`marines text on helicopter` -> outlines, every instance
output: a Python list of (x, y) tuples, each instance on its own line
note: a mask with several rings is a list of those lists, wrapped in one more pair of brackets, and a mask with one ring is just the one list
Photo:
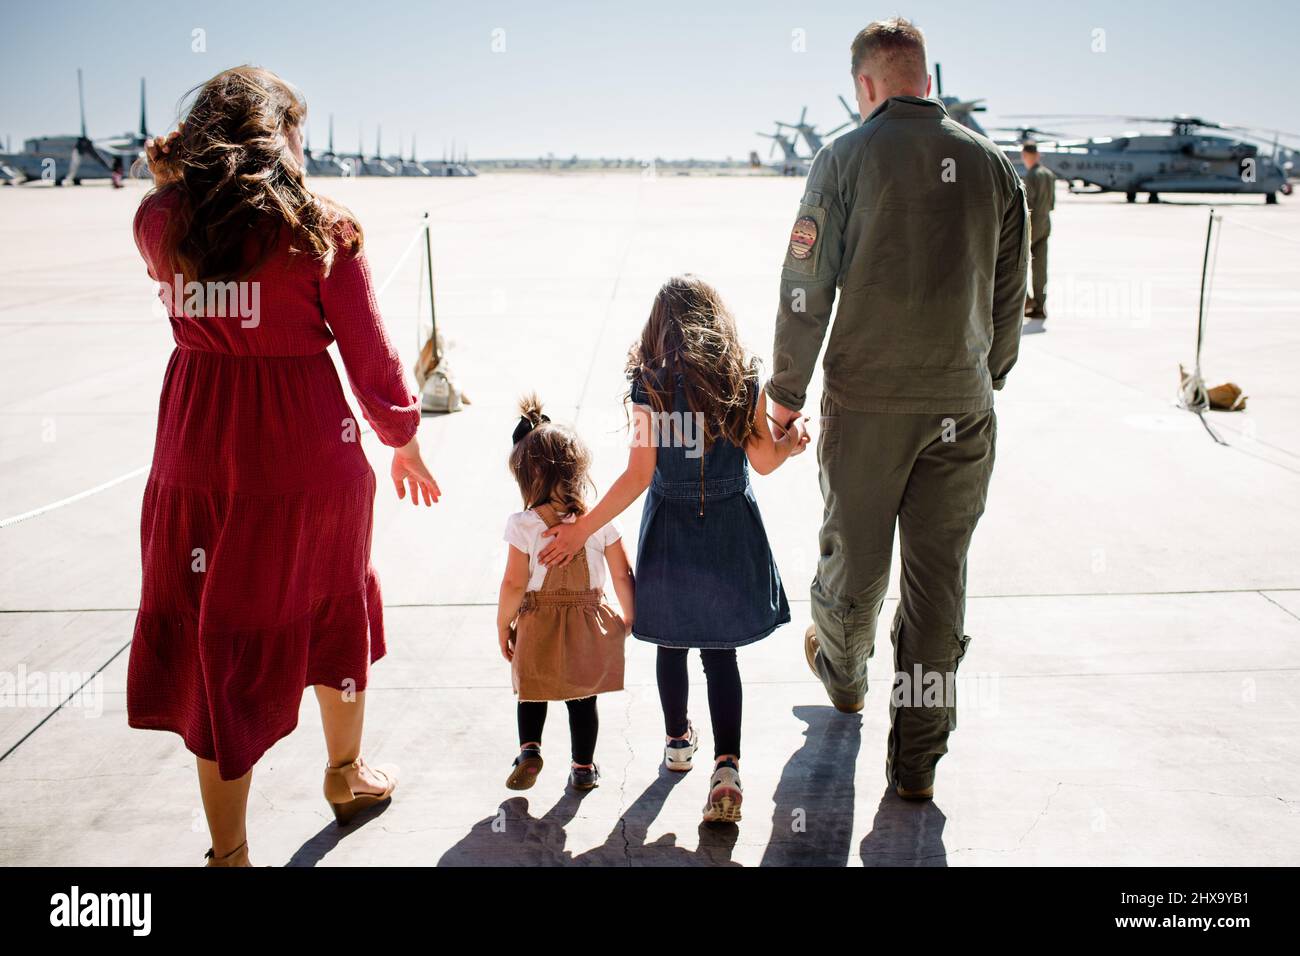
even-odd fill
[[(1040, 161), (1059, 177), (1071, 182), (1072, 191), (1122, 191), (1130, 202), (1136, 202), (1139, 193), (1147, 193), (1151, 202), (1158, 202), (1161, 193), (1210, 193), (1263, 195), (1268, 204), (1276, 203), (1278, 194), (1291, 195), (1292, 151), (1282, 147), (1281, 140), (1299, 135), (1240, 126), (1229, 126), (1187, 115), (1166, 118), (1067, 115), (1059, 116), (1010, 117), (1049, 121), (1054, 125), (1107, 120), (1144, 124), (1170, 124), (1169, 133), (1129, 133), (1124, 135), (1039, 142)], [(1207, 131), (1237, 134), (1231, 137)]]

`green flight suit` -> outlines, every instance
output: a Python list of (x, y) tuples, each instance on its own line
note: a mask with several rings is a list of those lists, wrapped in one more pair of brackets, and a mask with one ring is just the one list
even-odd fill
[[(896, 666), (886, 776), (909, 790), (928, 787), (955, 721), (954, 674), (969, 642), (963, 631), (966, 554), (984, 503), (993, 464), (996, 428), (992, 399), (1017, 359), (1028, 263), (1027, 211), (1022, 184), (998, 147), (950, 119), (938, 101), (897, 96), (883, 103), (863, 125), (820, 150), (813, 164), (786, 253), (768, 396), (789, 409), (800, 410), (829, 325), (818, 452), (824, 509), (818, 569), (812, 588), (813, 620), (820, 644), (815, 666), (833, 702), (851, 705), (866, 695), (866, 669), (888, 580), (895, 524), (899, 526), (902, 563), (901, 601), (891, 632)], [(937, 700), (921, 691), (934, 679), (944, 687)]]
[(1048, 240), (1051, 229), (1051, 212), (1054, 208), (1056, 176), (1040, 162), (1032, 169), (1027, 171), (1024, 180), (1027, 201), (1030, 212), (1032, 278), (1030, 302), (1035, 314), (1041, 313), (1045, 316), (1048, 252)]

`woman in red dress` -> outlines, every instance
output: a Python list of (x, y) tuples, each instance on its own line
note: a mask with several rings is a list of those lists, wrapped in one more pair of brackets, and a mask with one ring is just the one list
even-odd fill
[(327, 347), (336, 340), (358, 407), (381, 441), (394, 449), (392, 477), (398, 496), (432, 505), (440, 491), (421, 459), (416, 437), (421, 412), (380, 318), (358, 224), (347, 210), (307, 190), (300, 131), (306, 107), (296, 90), (265, 69), (242, 67), (223, 72), (201, 87), (180, 129), (148, 150), (156, 187), (142, 202), (134, 223), (135, 240), (168, 310), (175, 342), (160, 398), (156, 445), (142, 510), (142, 595), (130, 656), (127, 699), (130, 726), (177, 732), (197, 759), (200, 788), (212, 840), (208, 865), (248, 865), (245, 813), (252, 769), (268, 748), (295, 728), (304, 687), (315, 686), (329, 755), (324, 792), (340, 823), (390, 796), (397, 780), (392, 768), (370, 767), (360, 756), (368, 666), (385, 653), (380, 588), (369, 560), (375, 480)]

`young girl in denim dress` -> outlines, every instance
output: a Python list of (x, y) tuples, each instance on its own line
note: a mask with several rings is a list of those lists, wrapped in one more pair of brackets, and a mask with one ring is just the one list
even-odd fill
[(587, 538), (626, 509), (646, 490), (636, 565), (637, 605), (633, 636), (657, 646), (657, 679), (666, 728), (665, 766), (681, 773), (691, 769), (699, 738), (688, 717), (687, 651), (700, 649), (707, 681), (715, 761), (704, 811), (704, 822), (739, 822), (743, 795), (739, 776), (742, 694), (735, 649), (762, 639), (791, 619), (788, 605), (749, 479), (749, 468), (767, 475), (809, 442), (803, 417), (778, 434), (770, 427), (756, 363), (740, 346), (734, 320), (713, 288), (695, 276), (671, 278), (658, 292), (641, 337), (631, 350), (627, 367), (634, 434), (627, 469), (595, 507), (572, 524), (544, 532), (553, 542), (539, 554), (544, 564), (560, 567), (582, 548)]

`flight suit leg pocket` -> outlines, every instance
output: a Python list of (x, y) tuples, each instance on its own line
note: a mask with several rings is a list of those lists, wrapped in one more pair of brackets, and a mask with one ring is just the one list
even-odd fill
[(958, 668), (967, 653), (971, 638), (959, 632), (954, 632), (954, 637), (956, 648), (949, 679), (952, 683), (946, 690), (947, 723), (949, 732), (955, 731), (957, 727), (957, 684), (956, 680)]

